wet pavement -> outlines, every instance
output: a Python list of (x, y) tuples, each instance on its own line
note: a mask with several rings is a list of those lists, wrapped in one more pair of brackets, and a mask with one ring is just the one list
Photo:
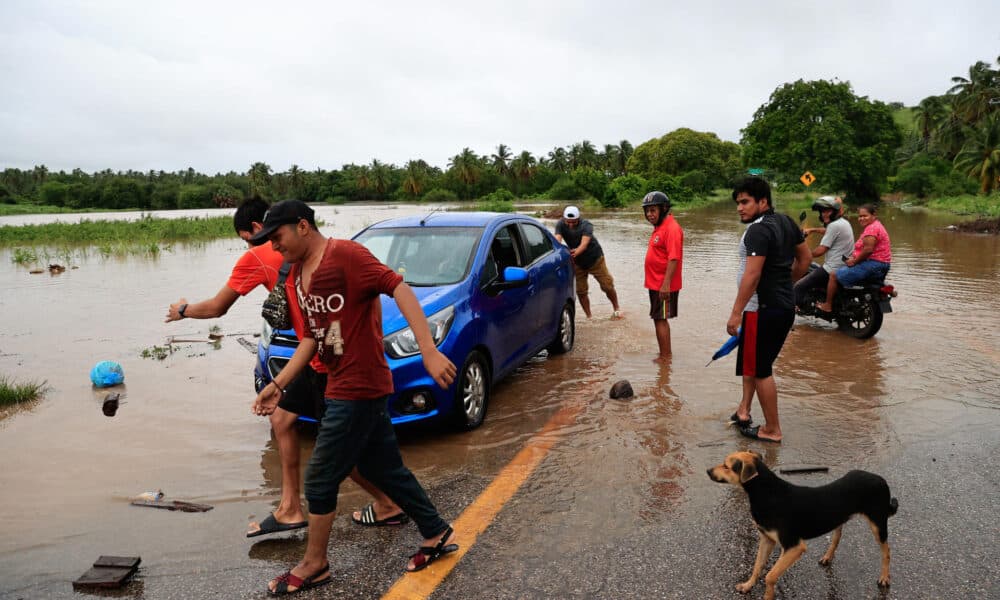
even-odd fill
[[(784, 442), (779, 446), (744, 440), (724, 423), (740, 396), (733, 355), (704, 367), (712, 352), (726, 339), (725, 322), (735, 291), (735, 246), (741, 227), (727, 205), (677, 216), (686, 232), (684, 279), (679, 318), (672, 322), (675, 357), (669, 366), (654, 365), (655, 339), (646, 313), (641, 266), (650, 229), (638, 214), (592, 217), (628, 318), (610, 322), (610, 305), (593, 285), (594, 320), (578, 319), (577, 347), (566, 356), (535, 359), (497, 386), (484, 427), (462, 435), (426, 426), (400, 431), (404, 457), (447, 519), (456, 519), (558, 410), (569, 407), (576, 418), (557, 429), (552, 449), (434, 593), (435, 598), (761, 598), (762, 582), (746, 597), (732, 590), (750, 571), (757, 540), (742, 492), (710, 481), (704, 471), (734, 450), (755, 449), (771, 466), (826, 465), (831, 472), (784, 477), (814, 486), (859, 467), (885, 476), (901, 508), (889, 523), (893, 585), (885, 594), (877, 590), (878, 549), (864, 521), (849, 523), (832, 567), (816, 565), (827, 539), (812, 540), (807, 553), (779, 582), (778, 598), (999, 598), (996, 456), (1000, 445), (1000, 238), (942, 231), (949, 220), (920, 212), (887, 211), (882, 218), (893, 240), (894, 263), (889, 279), (901, 292), (875, 339), (855, 341), (822, 322), (799, 318), (776, 367)], [(253, 358), (236, 338), (255, 342), (263, 291), (242, 300), (223, 319), (162, 324), (167, 305), (181, 296), (199, 300), (217, 292), (244, 246), (236, 238), (163, 252), (158, 259), (79, 257), (77, 270), (32, 276), (0, 250), (0, 373), (22, 379), (45, 379), (52, 389), (40, 403), (6, 410), (0, 418), (0, 524), (0, 598), (77, 598), (70, 585), (101, 554), (143, 556), (135, 582), (111, 596), (134, 598), (262, 598), (264, 581), (292, 565), (305, 546), (303, 533), (259, 541), (242, 537), (248, 521), (266, 515), (277, 501), (280, 469), (266, 422), (250, 414)], [(301, 598), (377, 598), (394, 583), (419, 540), (415, 528), (364, 530), (340, 515), (329, 551), (335, 582)], [(419, 210), (352, 207), (320, 208), (328, 234), (346, 237), (367, 223)], [(87, 376), (93, 363), (107, 359), (121, 361), (127, 376), (118, 412), (110, 419), (101, 410), (106, 391), (93, 391)], [(129, 507), (129, 496), (160, 488), (171, 498), (211, 504), (215, 509), (198, 515)], [(212, 324), (228, 335), (219, 345), (185, 343), (163, 361), (140, 358), (142, 352), (171, 336), (205, 340)], [(607, 390), (619, 379), (629, 379), (637, 395), (628, 401), (608, 399)], [(365, 505), (364, 494), (345, 483), (340, 504), (346, 512)]]

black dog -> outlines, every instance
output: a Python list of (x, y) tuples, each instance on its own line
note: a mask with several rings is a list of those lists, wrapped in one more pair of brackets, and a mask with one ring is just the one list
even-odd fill
[(754, 586), (776, 542), (781, 545), (781, 554), (765, 578), (765, 600), (773, 600), (777, 579), (802, 556), (806, 549), (805, 540), (833, 531), (831, 544), (819, 562), (829, 566), (840, 540), (843, 524), (855, 514), (861, 513), (866, 517), (881, 548), (882, 560), (878, 586), (890, 586), (890, 551), (887, 541), (887, 519), (898, 511), (898, 501), (891, 496), (887, 481), (875, 474), (858, 470), (851, 471), (838, 480), (819, 487), (797, 486), (781, 479), (766, 466), (759, 455), (753, 452), (737, 452), (727, 456), (722, 464), (706, 470), (713, 481), (741, 486), (748, 495), (752, 517), (759, 530), (759, 546), (752, 573), (747, 581), (736, 586), (737, 592), (746, 593)]

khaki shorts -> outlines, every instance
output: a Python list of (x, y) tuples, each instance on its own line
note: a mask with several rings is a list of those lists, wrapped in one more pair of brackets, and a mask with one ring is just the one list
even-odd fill
[(588, 295), (589, 288), (588, 283), (588, 276), (591, 275), (596, 279), (602, 291), (606, 294), (614, 292), (614, 280), (607, 268), (604, 256), (601, 256), (589, 269), (582, 269), (574, 264), (575, 272), (576, 288), (577, 296), (584, 296)]
[(679, 291), (670, 292), (669, 299), (665, 301), (660, 299), (658, 290), (648, 290), (650, 302), (650, 317), (655, 320), (663, 320), (677, 317), (678, 311), (678, 303)]

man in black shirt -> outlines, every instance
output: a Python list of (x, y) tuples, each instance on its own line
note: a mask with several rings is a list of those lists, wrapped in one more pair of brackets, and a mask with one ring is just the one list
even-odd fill
[(612, 320), (622, 319), (613, 279), (607, 268), (601, 247), (593, 232), (593, 226), (589, 221), (581, 219), (579, 208), (569, 205), (564, 211), (562, 219), (556, 224), (555, 231), (556, 238), (567, 245), (570, 249), (574, 264), (576, 281), (576, 292), (581, 306), (588, 320), (592, 316), (588, 294), (588, 275), (593, 275), (598, 282), (601, 289), (609, 299), (613, 307)]
[[(731, 418), (746, 437), (779, 443), (782, 438), (777, 406), (777, 391), (772, 372), (772, 366), (794, 321), (794, 303), (793, 282), (802, 277), (811, 262), (811, 253), (798, 226), (789, 216), (774, 213), (769, 184), (762, 179), (750, 176), (737, 186), (732, 194), (741, 222), (748, 225), (740, 241), (739, 256), (738, 292), (727, 325), (729, 335), (740, 333), (736, 371), (743, 379), (743, 396), (738, 408)], [(755, 392), (766, 420), (763, 426), (751, 427), (750, 407)]]

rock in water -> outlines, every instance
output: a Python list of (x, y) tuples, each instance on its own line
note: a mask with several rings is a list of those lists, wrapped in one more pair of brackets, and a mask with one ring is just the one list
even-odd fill
[(105, 399), (102, 406), (102, 410), (105, 416), (111, 417), (115, 416), (119, 406), (120, 394), (118, 393), (109, 393)]
[(629, 381), (625, 380), (620, 380), (613, 385), (610, 391), (610, 397), (613, 399), (621, 399), (633, 397), (634, 393)]

